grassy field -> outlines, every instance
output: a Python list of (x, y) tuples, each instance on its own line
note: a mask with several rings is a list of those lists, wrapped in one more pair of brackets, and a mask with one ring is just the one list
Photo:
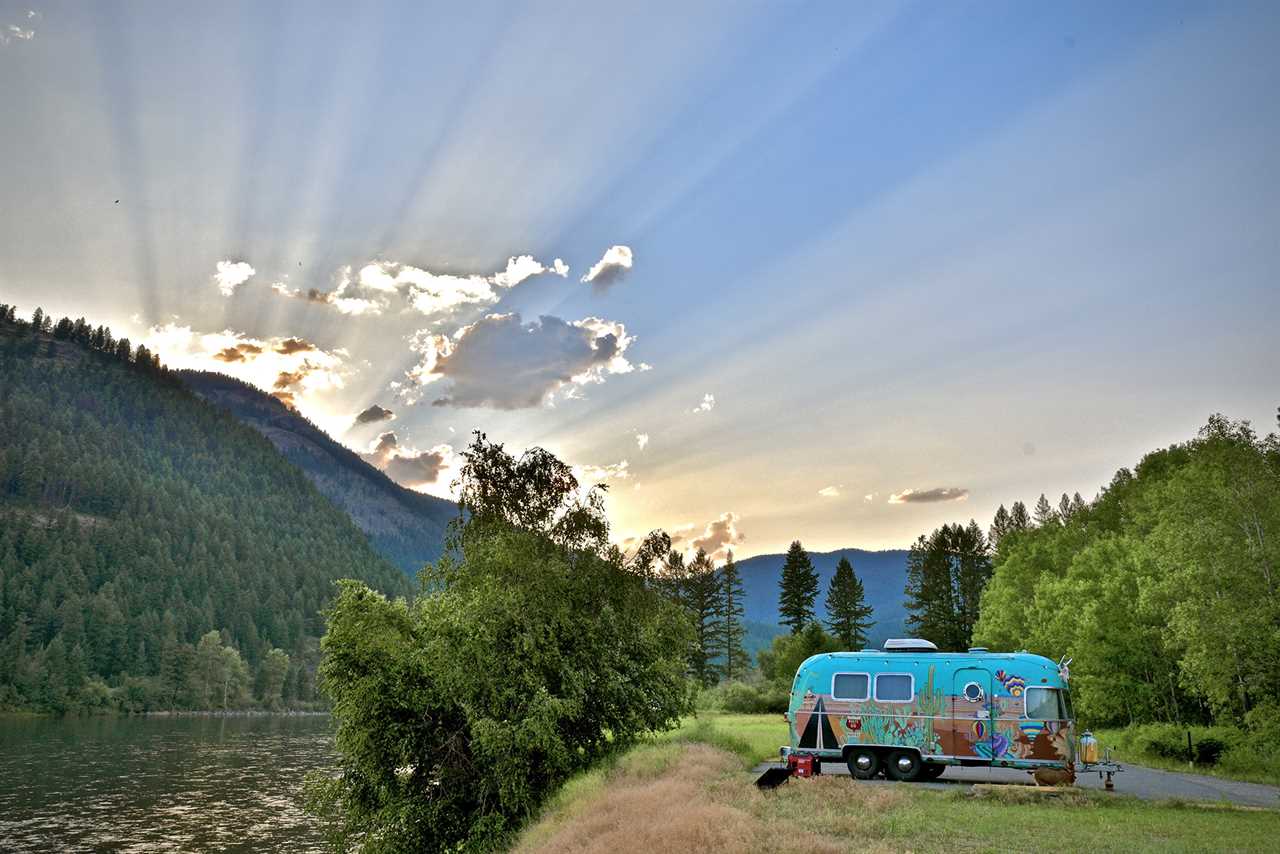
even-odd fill
[(1142, 750), (1130, 730), (1122, 729), (1100, 729), (1093, 732), (1102, 746), (1114, 748), (1113, 757), (1120, 763), (1128, 762), (1170, 771), (1210, 775), (1222, 778), (1274, 785), (1280, 785), (1280, 767), (1274, 757), (1269, 761), (1255, 760), (1247, 763), (1239, 761), (1240, 757), (1233, 755), (1226, 756), (1219, 764), (1198, 764), (1192, 765), (1185, 761), (1171, 759)]
[(702, 715), (652, 743), (635, 748), (610, 765), (579, 776), (566, 785), (514, 845), (517, 852), (584, 852), (669, 851), (729, 852), (964, 851), (1050, 850), (1059, 851), (1273, 851), (1280, 836), (1280, 812), (1144, 802), (1128, 797), (1074, 791), (1049, 796), (1024, 787), (966, 789), (946, 792), (908, 786), (858, 785), (845, 776), (792, 781), (773, 793), (756, 790), (749, 766), (775, 756), (787, 733), (780, 716)]

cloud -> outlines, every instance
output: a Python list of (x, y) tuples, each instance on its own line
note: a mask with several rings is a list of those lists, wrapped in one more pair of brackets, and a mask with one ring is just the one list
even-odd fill
[(296, 353), (313, 351), (317, 349), (315, 345), (301, 338), (292, 337), (280, 341), (273, 349), (278, 353), (285, 355), (290, 355)]
[(242, 342), (233, 346), (226, 347), (213, 355), (216, 360), (229, 363), (243, 361), (263, 353), (262, 346), (247, 342)]
[(714, 395), (708, 393), (703, 396), (701, 403), (698, 406), (691, 410), (692, 413), (710, 412), (714, 408), (716, 403)]
[(864, 494), (863, 499), (864, 503), (869, 503), (873, 502), (877, 494), (877, 493)]
[[(14, 40), (29, 41), (33, 39), (35, 34), (35, 29), (25, 28), (11, 24), (0, 30), (0, 45), (7, 45)], [(34, 16), (28, 14), (29, 19)]]
[(366, 424), (382, 422), (383, 421), (394, 420), (395, 416), (394, 412), (379, 405), (373, 404), (355, 416), (354, 420), (356, 424)]
[(840, 487), (836, 485), (827, 486), (819, 490), (817, 494), (823, 497), (833, 498), (841, 496)]
[(568, 275), (568, 266), (558, 257), (549, 267), (530, 255), (510, 256), (503, 270), (489, 275), (440, 273), (390, 260), (371, 261), (356, 270), (349, 266), (340, 268), (335, 277), (335, 287), (330, 291), (292, 289), (280, 282), (272, 286), (278, 294), (330, 306), (347, 315), (378, 315), (391, 308), (393, 299), (399, 299), (409, 308), (442, 322), (454, 318), (465, 309), (484, 309), (496, 304), (503, 292), (534, 276), (549, 273), (563, 277)]
[(241, 261), (223, 260), (216, 263), (216, 271), (212, 277), (222, 295), (226, 297), (232, 296), (236, 289), (256, 273), (255, 269), (247, 262)]
[(201, 332), (177, 322), (149, 327), (140, 341), (159, 356), (170, 368), (214, 371), (231, 375), (276, 396), (289, 406), (315, 404), (328, 392), (343, 387), (350, 370), (346, 364), (346, 357), (335, 351), (326, 351), (310, 344), (303, 351), (288, 343), (302, 340), (291, 337), (256, 339), (232, 330), (210, 333)]
[(635, 368), (624, 355), (632, 341), (623, 324), (590, 317), (572, 323), (546, 314), (533, 323), (523, 323), (519, 313), (489, 315), (449, 336), (431, 334), (429, 330), (420, 330), (413, 338), (412, 347), (420, 356), (420, 362), (405, 374), (407, 382), (392, 385), (404, 400), (417, 400), (422, 387), (445, 378), (452, 382), (445, 394), (434, 401), (437, 406), (479, 407), (509, 410), (539, 406), (549, 402), (557, 391), (605, 381), (606, 375), (632, 372)]
[(950, 487), (948, 488), (936, 488), (918, 491), (909, 488), (889, 496), (888, 503), (893, 504), (924, 503), (933, 503), (966, 500), (970, 491), (964, 488)]
[(602, 291), (621, 280), (633, 265), (633, 254), (631, 249), (624, 245), (615, 245), (607, 249), (599, 261), (581, 278), (581, 282), (593, 284), (598, 291)]
[(636, 433), (635, 438), (639, 449), (644, 450), (649, 442), (649, 434), (645, 433)]
[(717, 520), (707, 523), (702, 536), (693, 538), (690, 544), (692, 550), (703, 549), (712, 560), (723, 560), (732, 546), (744, 541), (746, 536), (737, 529), (739, 518), (734, 512), (724, 512)]
[(437, 487), (436, 494), (447, 494), (448, 484), (451, 478), (442, 477), (452, 468), (455, 461), (454, 449), (449, 444), (442, 444), (425, 451), (402, 445), (394, 432), (383, 433), (370, 444), (368, 452), (361, 455), (366, 461), (383, 471), (393, 480), (403, 486), (416, 489), (432, 486)]
[(610, 479), (624, 480), (631, 477), (628, 461), (624, 459), (617, 463), (603, 466), (589, 465), (574, 467), (575, 475), (583, 486), (602, 483)]

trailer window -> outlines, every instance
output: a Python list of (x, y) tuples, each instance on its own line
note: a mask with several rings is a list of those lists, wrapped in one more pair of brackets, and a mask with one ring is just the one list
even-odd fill
[(1025, 692), (1025, 709), (1026, 717), (1033, 720), (1067, 720), (1069, 716), (1059, 690), (1055, 688), (1037, 687), (1028, 687)]
[(838, 673), (833, 676), (832, 699), (844, 700), (863, 701), (868, 700), (870, 695), (869, 674), (863, 673)]
[(908, 702), (912, 700), (914, 695), (914, 678), (911, 674), (883, 673), (877, 675), (875, 681), (875, 697), (876, 701), (895, 702)]

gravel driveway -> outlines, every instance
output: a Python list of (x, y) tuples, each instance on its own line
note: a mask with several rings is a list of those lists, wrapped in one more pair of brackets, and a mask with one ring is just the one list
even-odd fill
[[(1227, 780), (1203, 775), (1170, 772), (1126, 764), (1123, 771), (1114, 776), (1116, 792), (1150, 800), (1174, 798), (1199, 801), (1226, 802), (1237, 805), (1280, 808), (1280, 787)], [(978, 783), (998, 783), (1018, 785), (1032, 785), (1027, 772), (1001, 768), (973, 768), (948, 767), (941, 777), (931, 782), (906, 784), (943, 789), (958, 785), (970, 785)], [(1076, 784), (1083, 788), (1102, 790), (1103, 782), (1096, 772), (1078, 775)], [(847, 767), (842, 763), (823, 762), (822, 767), (823, 774), (848, 776)], [(860, 781), (858, 785), (899, 785), (893, 782), (880, 778), (873, 781)], [(763, 763), (754, 770), (758, 774), (779, 763)]]

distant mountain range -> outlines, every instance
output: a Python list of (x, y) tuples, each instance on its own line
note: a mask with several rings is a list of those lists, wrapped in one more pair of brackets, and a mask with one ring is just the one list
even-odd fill
[[(866, 600), (874, 609), (875, 624), (870, 631), (869, 644), (878, 647), (886, 637), (902, 636), (905, 632), (905, 589), (907, 550), (868, 551), (854, 548), (848, 548), (829, 552), (810, 552), (809, 556), (820, 576), (820, 589), (815, 605), (819, 618), (825, 615), (825, 598), (830, 580), (841, 557), (847, 557), (864, 585)], [(746, 598), (744, 607), (746, 620), (760, 627), (778, 625), (778, 584), (786, 554), (759, 555), (739, 561)], [(753, 633), (758, 636), (762, 631), (757, 627)]]
[(182, 371), (177, 374), (194, 392), (264, 435), (291, 462), (300, 467), (320, 492), (345, 512), (368, 537), (375, 550), (411, 576), (441, 555), (447, 526), (459, 514), (456, 503), (404, 488), (274, 397), (244, 382), (217, 373)]

